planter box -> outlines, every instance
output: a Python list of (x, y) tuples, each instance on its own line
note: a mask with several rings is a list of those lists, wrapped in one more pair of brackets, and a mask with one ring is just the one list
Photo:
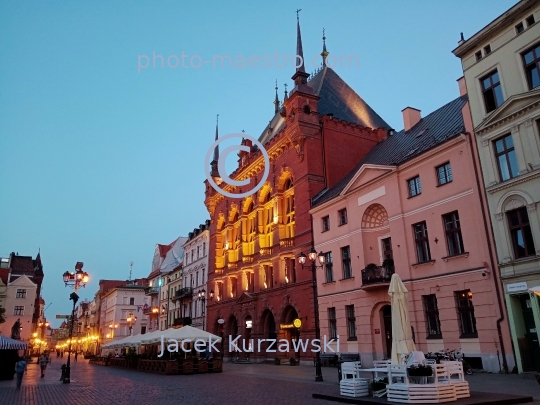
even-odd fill
[(418, 368), (420, 369), (408, 368), (407, 371), (409, 376), (412, 377), (429, 377), (433, 376), (433, 370), (430, 366), (425, 368)]
[(373, 391), (373, 397), (384, 397), (387, 393), (387, 391), (386, 386), (385, 388), (377, 391)]

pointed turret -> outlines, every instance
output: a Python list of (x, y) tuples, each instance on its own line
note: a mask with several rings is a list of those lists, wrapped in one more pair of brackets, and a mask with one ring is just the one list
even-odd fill
[(325, 41), (326, 39), (325, 34), (325, 30), (323, 27), (323, 38), (322, 36), (323, 42), (323, 50), (321, 54), (322, 58), (322, 66), (325, 67), (326, 65), (326, 60), (329, 53), (326, 48), (326, 44)]
[(296, 71), (292, 78), (295, 83), (295, 90), (302, 91), (302, 92), (311, 94), (313, 91), (307, 84), (307, 80), (309, 75), (305, 70), (304, 58), (299, 20), (299, 13), (302, 9), (297, 9), (297, 37), (296, 56), (295, 60), (296, 64), (300, 63), (300, 65), (296, 67)]
[(274, 102), (275, 108), (275, 114), (277, 114), (279, 110), (280, 100), (279, 102), (278, 93), (277, 79), (276, 78), (275, 91), (275, 98)]
[(287, 83), (285, 83), (284, 86), (285, 90), (284, 91), (284, 102), (288, 100)]
[[(218, 169), (219, 153), (219, 145), (217, 145), (214, 150), (214, 155), (213, 159), (210, 164), (211, 164), (211, 176), (215, 178), (219, 178), (220, 177)], [(216, 122), (215, 141), (219, 140), (218, 139), (218, 123), (219, 113), (216, 118)]]

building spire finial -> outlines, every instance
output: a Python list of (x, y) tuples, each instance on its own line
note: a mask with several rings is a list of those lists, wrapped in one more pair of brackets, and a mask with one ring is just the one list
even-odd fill
[(299, 13), (301, 9), (296, 9), (297, 17), (297, 42), (295, 60), (295, 65), (296, 69), (295, 73), (292, 77), (295, 83), (295, 91), (300, 90), (305, 93), (313, 93), (312, 89), (306, 85), (309, 74), (306, 73), (304, 59), (303, 50), (299, 20)]
[(325, 41), (326, 39), (325, 34), (325, 30), (323, 26), (323, 38), (322, 36), (323, 42), (323, 50), (321, 54), (323, 62), (322, 61), (322, 66), (325, 67), (326, 65), (326, 60), (329, 53), (327, 50)]
[(284, 91), (284, 102), (288, 100), (287, 83), (285, 83), (284, 86), (285, 90)]
[[(213, 159), (211, 163), (211, 176), (214, 177), (220, 177), (219, 174), (218, 166), (219, 156), (219, 145), (216, 145), (215, 149), (214, 150), (214, 154)], [(216, 118), (216, 122), (215, 141), (219, 140), (218, 139), (218, 132), (219, 114), (217, 114)]]
[(280, 103), (278, 96), (278, 89), (277, 80), (276, 78), (275, 87), (275, 98), (274, 102), (275, 108), (275, 113), (276, 115), (279, 111), (279, 107)]

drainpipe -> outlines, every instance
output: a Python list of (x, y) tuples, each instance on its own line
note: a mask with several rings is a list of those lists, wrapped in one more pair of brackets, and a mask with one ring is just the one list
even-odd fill
[[(476, 162), (475, 149), (473, 143), (471, 132), (464, 132), (463, 134), (468, 137), (472, 155), (474, 169), (475, 171), (475, 178), (479, 194), (483, 219), (484, 229), (488, 243), (488, 248), (495, 287), (497, 300), (501, 316), (496, 322), (501, 352), (503, 359), (503, 367), (505, 374), (509, 373), (504, 343), (502, 333), (501, 323), (505, 320), (505, 312), (500, 295), (499, 282), (500, 275), (497, 271), (498, 269), (493, 260), (493, 252), (491, 244), (489, 241), (490, 232), (488, 227), (484, 204), (484, 198), (485, 188), (482, 187), (479, 179), (478, 166)], [(495, 244), (495, 239), (491, 229), (492, 240)], [(480, 171), (482, 170), (480, 166)]]

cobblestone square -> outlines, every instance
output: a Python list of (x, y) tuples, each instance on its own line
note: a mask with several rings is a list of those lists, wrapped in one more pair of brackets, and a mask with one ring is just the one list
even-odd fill
[[(16, 381), (0, 381), (0, 405), (92, 405), (101, 404), (120, 405), (133, 404), (137, 405), (200, 404), (208, 405), (217, 404), (302, 404), (311, 403), (322, 405), (337, 403), (312, 398), (313, 393), (332, 395), (339, 395), (336, 368), (323, 368), (324, 383), (314, 383), (314, 368), (309, 366), (277, 366), (269, 364), (237, 364), (225, 363), (223, 373), (195, 375), (175, 375), (167, 376), (88, 364), (87, 360), (80, 360), (76, 363), (72, 363), (72, 384), (64, 384), (59, 381), (61, 361), (54, 361), (47, 368), (45, 377), (41, 380), (38, 365), (34, 363), (29, 365), (20, 390), (15, 389)], [(487, 374), (476, 374), (467, 378), (473, 391), (534, 396), (535, 404), (540, 403), (540, 385), (530, 376)]]

